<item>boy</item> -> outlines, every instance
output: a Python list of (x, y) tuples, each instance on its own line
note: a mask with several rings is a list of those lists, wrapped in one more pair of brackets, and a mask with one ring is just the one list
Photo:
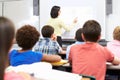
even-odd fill
[(53, 62), (60, 61), (61, 59), (61, 57), (56, 55), (49, 55), (43, 54), (40, 52), (33, 52), (32, 49), (35, 44), (38, 40), (40, 35), (38, 31), (37, 32), (36, 28), (30, 25), (26, 25), (24, 26), (19, 29), (18, 30), (16, 34), (16, 38), (17, 44), (23, 49), (19, 50), (12, 50), (9, 56), (10, 60), (10, 64), (13, 66), (16, 66), (24, 64), (30, 64), (36, 62), (38, 62), (42, 60), (42, 61)]
[(107, 48), (103, 47), (96, 42), (100, 39), (101, 31), (101, 27), (99, 23), (94, 20), (90, 20), (86, 22), (83, 26), (83, 30), (82, 37), (85, 42), (85, 44), (75, 45), (72, 47), (71, 48), (69, 58), (70, 63), (71, 61), (72, 67), (72, 72), (74, 73), (87, 75), (91, 76), (95, 76), (96, 80), (105, 80), (106, 67), (106, 63), (107, 61), (113, 63), (111, 64), (116, 64), (116, 65), (120, 63), (120, 60), (118, 58), (114, 57), (114, 56)]
[(36, 45), (34, 49), (35, 51), (42, 52), (44, 54), (56, 54), (60, 53), (61, 54), (65, 54), (65, 50), (64, 52), (61, 47), (59, 45), (56, 40), (56, 36), (54, 34), (54, 28), (48, 25), (47, 25), (43, 26), (43, 27), (41, 31), (43, 38), (44, 39), (40, 39), (40, 40)]
[(73, 44), (67, 47), (66, 54), (66, 59), (68, 59), (69, 53), (72, 46), (78, 44), (83, 44), (84, 43), (84, 39), (83, 41), (81, 34), (82, 32), (82, 28), (80, 28), (76, 31), (75, 36), (76, 42)]

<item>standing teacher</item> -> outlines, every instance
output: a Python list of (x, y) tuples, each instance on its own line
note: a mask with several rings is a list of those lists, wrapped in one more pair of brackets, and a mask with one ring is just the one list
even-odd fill
[(51, 17), (48, 21), (47, 24), (47, 25), (51, 25), (54, 29), (55, 30), (55, 34), (57, 37), (57, 41), (61, 47), (62, 45), (62, 41), (61, 37), (62, 33), (62, 28), (66, 30), (66, 31), (70, 31), (75, 25), (77, 22), (77, 18), (74, 19), (73, 23), (69, 26), (68, 26), (59, 18), (60, 12), (61, 14), (60, 7), (58, 6), (53, 6), (50, 13)]

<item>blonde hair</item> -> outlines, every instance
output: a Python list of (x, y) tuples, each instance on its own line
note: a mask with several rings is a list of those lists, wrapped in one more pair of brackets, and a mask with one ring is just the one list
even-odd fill
[(119, 40), (120, 42), (120, 26), (118, 26), (114, 29), (113, 33), (113, 37), (115, 40)]

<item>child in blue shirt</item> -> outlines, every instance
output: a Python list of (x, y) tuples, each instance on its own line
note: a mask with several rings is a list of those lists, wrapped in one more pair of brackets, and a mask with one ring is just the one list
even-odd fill
[(74, 45), (79, 44), (83, 44), (84, 43), (84, 39), (83, 41), (81, 34), (82, 34), (82, 28), (80, 28), (76, 31), (75, 36), (76, 42), (73, 44), (68, 46), (66, 52), (66, 58), (67, 60), (70, 52), (71, 47)]
[(40, 52), (36, 52), (32, 51), (33, 46), (35, 45), (38, 40), (40, 35), (38, 31), (37, 32), (36, 28), (30, 25), (26, 25), (24, 26), (19, 29), (18, 30), (16, 34), (16, 39), (18, 46), (19, 46), (23, 49), (19, 50), (13, 50), (11, 51), (9, 56), (10, 60), (10, 65), (15, 66), (21, 65), (24, 64), (30, 64), (36, 62), (43, 61), (52, 62), (56, 62), (61, 60), (61, 57), (57, 55), (51, 55), (43, 54)]

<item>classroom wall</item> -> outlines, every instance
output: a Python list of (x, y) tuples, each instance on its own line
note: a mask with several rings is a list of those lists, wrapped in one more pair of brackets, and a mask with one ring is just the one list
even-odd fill
[(3, 15), (9, 18), (15, 23), (16, 29), (17, 29), (26, 24), (29, 24), (35, 26), (38, 30), (39, 28), (39, 16), (34, 16), (33, 13), (33, 0), (5, 0), (3, 10), (4, 8)]
[[(37, 16), (37, 18), (35, 16), (33, 16), (33, 14), (32, 14), (32, 5), (33, 5), (33, 1), (32, 0), (18, 0), (19, 2), (13, 1), (11, 0), (12, 2), (7, 2), (6, 5), (8, 5), (9, 7), (6, 7), (7, 10), (5, 10), (5, 14), (3, 15), (7, 16), (13, 19), (16, 25), (16, 23), (20, 22), (21, 24), (24, 19), (30, 19), (30, 16), (32, 16), (32, 19), (33, 21), (36, 20), (36, 22), (35, 25), (37, 25), (37, 27), (38, 29), (44, 25), (49, 18), (51, 16), (48, 15), (50, 11), (50, 9), (51, 9), (52, 5), (56, 4), (56, 3), (61, 6), (63, 5), (61, 2), (61, 1), (64, 2), (64, 5), (65, 3), (69, 5), (77, 5), (78, 7), (79, 3), (73, 4), (73, 3), (67, 3), (67, 0), (59, 0), (59, 1), (58, 0), (39, 0), (40, 1), (40, 18)], [(112, 33), (116, 25), (117, 26), (117, 25), (120, 25), (120, 5), (119, 5), (120, 4), (120, 0), (112, 0), (113, 3), (113, 13), (109, 15), (107, 15), (105, 16), (105, 27), (104, 27), (105, 28), (104, 30), (105, 30), (105, 38), (106, 40), (111, 41), (112, 40)], [(81, 5), (85, 5), (83, 4), (84, 1), (89, 2), (87, 3), (88, 5), (89, 3), (93, 2), (93, 5), (97, 5), (98, 8), (98, 12), (104, 11), (102, 10), (103, 9), (105, 10), (105, 7), (104, 7), (106, 5), (104, 3), (105, 0), (95, 0), (95, 1), (97, 1), (97, 4), (94, 4), (94, 0), (91, 1), (91, 0), (83, 0), (83, 1), (81, 0), (81, 3), (80, 3)], [(2, 5), (0, 1), (0, 15), (2, 15)], [(99, 13), (97, 15), (99, 15), (100, 16), (106, 13), (103, 13), (103, 14)], [(30, 23), (29, 21), (27, 22), (27, 21), (22, 23)], [(16, 26), (17, 28), (19, 28), (19, 26)], [(72, 0), (69, 0), (69, 1), (72, 1)], [(98, 6), (97, 4), (99, 4)], [(23, 12), (25, 13), (23, 14)], [(73, 0), (76, 1), (76, 0)], [(99, 18), (102, 19), (102, 18)], [(34, 23), (31, 23), (34, 24)], [(19, 3), (19, 2), (21, 2)], [(18, 6), (16, 7), (16, 6)], [(43, 6), (41, 7), (41, 6)], [(28, 14), (28, 13), (30, 13)], [(44, 15), (46, 15), (44, 16)], [(39, 21), (39, 20), (41, 20)], [(37, 20), (36, 19), (37, 19)]]
[(2, 16), (2, 3), (0, 1), (0, 16)]
[[(49, 3), (52, 3), (52, 0), (39, 0), (40, 6), (39, 4), (40, 7), (40, 11), (39, 9), (40, 13), (40, 27), (44, 26), (44, 23), (45, 25), (50, 16), (49, 15), (49, 14), (52, 4)], [(58, 1), (59, 0), (57, 0), (57, 1)]]
[(119, 25), (120, 27), (120, 0), (112, 0), (113, 2), (113, 13), (107, 16), (106, 17), (106, 39), (109, 41), (113, 40), (112, 36), (114, 36), (112, 34), (115, 27)]

